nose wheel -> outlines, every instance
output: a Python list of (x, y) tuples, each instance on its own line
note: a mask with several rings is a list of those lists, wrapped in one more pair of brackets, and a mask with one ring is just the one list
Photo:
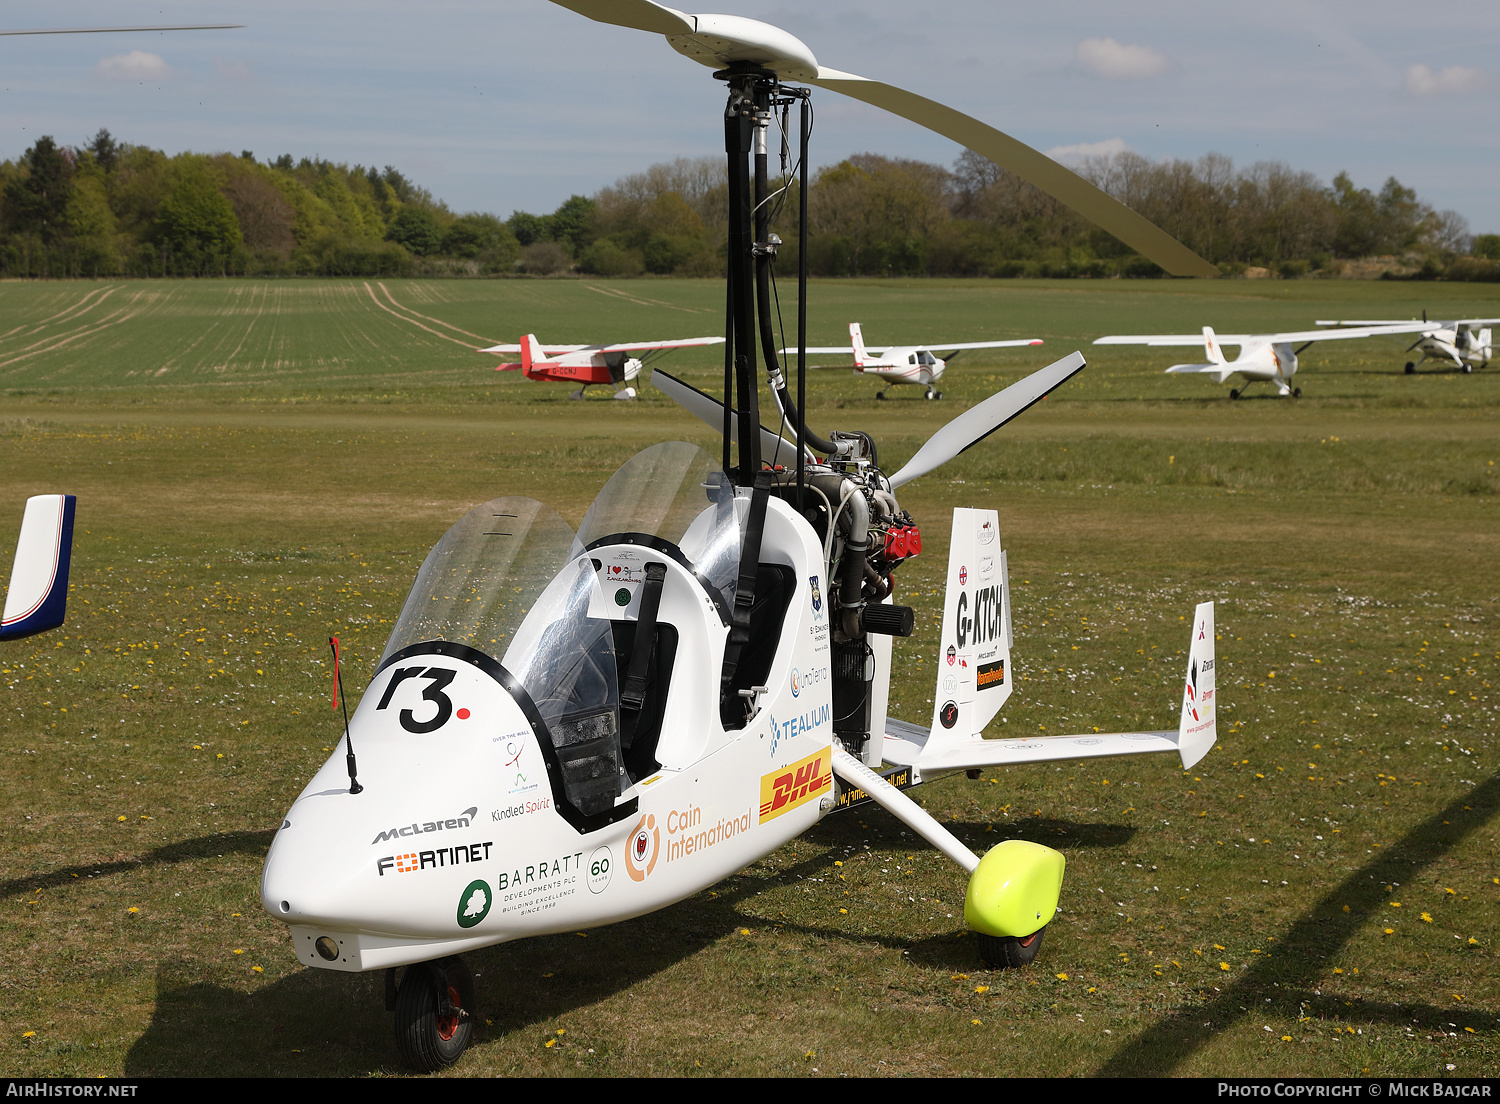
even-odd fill
[(999, 937), (976, 933), (982, 957), (990, 967), (1001, 969), (1019, 969), (1034, 961), (1041, 947), (1045, 926), (1029, 936), (1023, 937)]
[(416, 964), (406, 969), (396, 996), (394, 1030), (397, 1049), (403, 1063), (424, 1072), (432, 1072), (453, 1064), (468, 1046), (471, 1038), (474, 995), (472, 976), (460, 957), (453, 956), (438, 961)]

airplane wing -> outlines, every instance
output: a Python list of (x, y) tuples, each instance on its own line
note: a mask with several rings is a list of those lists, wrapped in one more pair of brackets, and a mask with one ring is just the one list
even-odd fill
[(658, 341), (616, 343), (600, 347), (601, 352), (660, 350), (721, 344), (725, 342), (724, 337), (701, 337), (698, 338)]
[[(1218, 344), (1241, 346), (1251, 343), (1281, 344), (1370, 337), (1391, 334), (1405, 334), (1422, 332), (1436, 328), (1433, 323), (1416, 322), (1374, 325), (1357, 328), (1332, 329), (1251, 334), (1214, 334)], [(1093, 344), (1102, 345), (1202, 346), (1205, 338), (1201, 332), (1197, 334), (1160, 335), (1112, 335), (1096, 339)]]
[[(542, 345), (537, 345), (545, 356), (551, 356), (583, 351), (592, 349), (597, 350), (604, 347), (577, 344), (573, 345)], [(522, 350), (522, 346), (518, 344), (498, 344), (493, 346), (476, 350), (483, 353), (518, 355)]]
[[(1043, 339), (1029, 338), (1011, 340), (963, 343), (916, 343), (900, 346), (900, 348), (910, 348), (932, 352), (1011, 347), (1032, 346), (1044, 344)], [(851, 354), (855, 351), (852, 346), (839, 346), (837, 347), (808, 347), (805, 352), (810, 355)], [(879, 347), (866, 344), (865, 352), (875, 357), (883, 356), (891, 347)], [(794, 355), (798, 350), (794, 347), (778, 350), (781, 355)]]
[[(1351, 327), (1383, 327), (1395, 325), (1418, 324), (1418, 319), (1408, 320), (1317, 320), (1315, 325), (1324, 326)], [(1500, 318), (1471, 318), (1451, 320), (1432, 320), (1421, 322), (1422, 330), (1452, 328), (1461, 325), (1500, 325)]]
[(952, 351), (989, 348), (1033, 346), (1044, 344), (1043, 339), (1029, 338), (1023, 339), (983, 342), (961, 343), (922, 343), (916, 347), (929, 351)]

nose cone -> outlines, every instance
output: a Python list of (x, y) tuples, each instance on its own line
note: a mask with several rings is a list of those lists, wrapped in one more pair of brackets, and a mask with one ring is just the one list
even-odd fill
[(736, 61), (749, 61), (774, 71), (784, 79), (809, 81), (818, 77), (818, 62), (809, 47), (794, 36), (779, 28), (756, 20), (736, 16), (704, 14), (695, 16), (697, 33), (666, 36), (670, 45), (684, 55), (712, 68), (723, 68)]
[(516, 772), (545, 779), (545, 770), (527, 718), (498, 682), (474, 666), (440, 655), (413, 655), (377, 674), (350, 723), (361, 793), (352, 794), (342, 741), (287, 813), (267, 856), (261, 886), (263, 907), (282, 922), (405, 937), (445, 934), (471, 926), (458, 917), (464, 892), (496, 858), (497, 823), (490, 808), (513, 789)]

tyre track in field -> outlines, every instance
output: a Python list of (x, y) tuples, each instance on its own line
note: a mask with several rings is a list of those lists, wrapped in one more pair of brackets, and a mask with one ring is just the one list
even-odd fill
[[(76, 314), (99, 306), (106, 298), (126, 285), (119, 285), (113, 287), (97, 288), (87, 293), (80, 299), (53, 315), (17, 326), (0, 335), (0, 339), (7, 338), (29, 329), (38, 332), (45, 326), (63, 319), (71, 314)], [(90, 305), (89, 300), (97, 295), (99, 299)]]
[[(15, 355), (0, 361), (0, 369), (58, 350), (77, 341), (111, 329), (148, 311), (159, 308), (161, 304), (150, 302), (158, 293), (142, 291), (101, 319), (93, 320), (70, 333), (48, 338), (25, 347)], [(148, 299), (147, 303), (139, 304), (143, 297)], [(97, 306), (102, 302), (102, 298), (92, 305)], [(169, 297), (174, 293), (168, 292), (165, 297)]]
[(605, 288), (591, 284), (584, 284), (588, 289), (604, 295), (622, 299), (636, 305), (651, 307), (658, 307), (696, 314), (715, 314), (716, 310), (709, 308), (697, 308), (685, 307), (659, 300), (633, 296), (621, 289), (611, 288)]
[[(365, 281), (363, 285), (375, 306), (409, 325), (419, 328), (441, 339), (461, 346), (471, 352), (476, 351), (471, 343), (438, 331), (413, 318), (409, 318), (381, 302), (379, 296), (369, 283)], [(449, 327), (456, 330), (458, 327)], [(467, 331), (457, 330), (462, 333)], [(418, 317), (426, 317), (419, 314)]]
[(499, 343), (493, 339), (465, 330), (457, 326), (435, 317), (423, 314), (398, 302), (385, 284), (377, 281), (377, 285), (386, 296), (392, 305), (407, 313), (437, 324), (455, 332), (485, 343), (491, 345)]

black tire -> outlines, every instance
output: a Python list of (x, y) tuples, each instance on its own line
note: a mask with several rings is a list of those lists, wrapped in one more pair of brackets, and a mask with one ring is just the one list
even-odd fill
[(936, 391), (933, 397), (937, 400), (941, 400), (943, 397), (943, 393), (940, 391)]
[[(454, 956), (439, 961), (416, 964), (406, 969), (397, 995), (395, 1013), (395, 1040), (398, 1053), (404, 1063), (422, 1072), (433, 1072), (453, 1064), (469, 1045), (472, 1033), (474, 996), (472, 976), (460, 957)], [(445, 1017), (439, 1008), (437, 978), (446, 986), (449, 1001), (460, 1012)]]
[(932, 400), (936, 398), (937, 394), (932, 390), (927, 390), (924, 397), (928, 400)]
[(1231, 389), (1229, 396), (1231, 400), (1238, 400), (1241, 394), (1240, 390), (1236, 389)]
[(1415, 374), (1416, 367), (1414, 362), (1407, 362), (1404, 369), (1406, 374)]
[(1292, 398), (1300, 398), (1302, 394), (1300, 388), (1294, 388), (1292, 391)]
[(1465, 374), (1472, 374), (1473, 370), (1474, 370), (1472, 364), (1465, 363), (1462, 368), (1462, 372)]
[(1000, 969), (1018, 969), (1030, 964), (1036, 958), (1043, 941), (1045, 926), (1027, 937), (999, 937), (976, 933), (982, 958), (990, 967)]
[(876, 398), (880, 401), (884, 401), (886, 397), (884, 392), (877, 392)]

